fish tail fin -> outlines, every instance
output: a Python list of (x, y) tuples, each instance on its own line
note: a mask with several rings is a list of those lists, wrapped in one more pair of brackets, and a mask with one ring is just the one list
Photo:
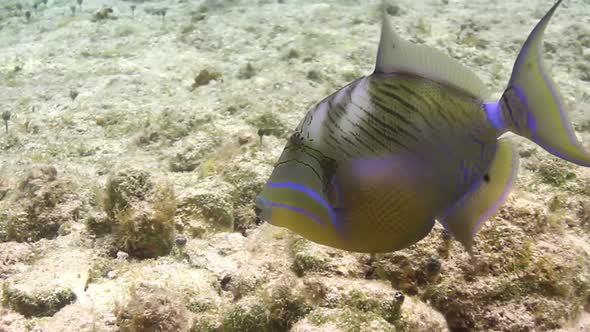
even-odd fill
[(544, 16), (535, 27), (524, 44), (515, 63), (510, 81), (499, 102), (495, 106), (496, 121), (492, 121), (496, 127), (502, 126), (504, 130), (509, 130), (519, 135), (529, 138), (549, 152), (559, 157), (574, 163), (585, 166), (590, 166), (590, 155), (582, 146), (575, 135), (562, 98), (556, 86), (544, 65), (542, 57), (543, 49), (543, 36), (546, 28), (551, 18), (561, 1), (559, 0)]

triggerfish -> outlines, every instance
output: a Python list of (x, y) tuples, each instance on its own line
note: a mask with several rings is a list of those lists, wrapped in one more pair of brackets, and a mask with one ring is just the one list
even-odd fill
[(539, 21), (520, 50), (506, 88), (498, 101), (491, 100), (485, 85), (476, 75), (457, 61), (435, 49), (404, 40), (394, 32), (385, 13), (382, 17), (382, 28), (375, 69), (371, 75), (355, 80), (319, 102), (308, 112), (290, 137), (268, 181), (255, 201), (259, 218), (273, 225), (285, 227), (314, 242), (350, 251), (371, 253), (395, 251), (416, 243), (430, 232), (436, 220), (471, 252), (474, 238), (484, 221), (496, 211), (506, 198), (518, 171), (518, 153), (504, 133), (509, 132), (528, 138), (552, 154), (578, 165), (590, 166), (590, 154), (585, 151), (573, 131), (563, 100), (542, 59), (544, 32), (560, 0)]

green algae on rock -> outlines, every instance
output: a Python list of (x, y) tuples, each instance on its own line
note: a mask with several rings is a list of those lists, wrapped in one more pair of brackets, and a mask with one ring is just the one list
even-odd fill
[(257, 115), (251, 116), (246, 119), (246, 122), (252, 126), (258, 129), (258, 132), (266, 133), (263, 135), (273, 135), (277, 137), (283, 137), (287, 133), (288, 129), (275, 112), (267, 111)]
[(575, 180), (576, 176), (571, 170), (571, 166), (565, 161), (558, 158), (550, 157), (548, 158), (544, 158), (544, 160), (538, 164), (537, 173), (542, 181), (546, 183), (557, 187), (564, 186), (567, 182), (571, 180)]
[(212, 151), (217, 142), (204, 133), (199, 132), (181, 146), (181, 147), (172, 157), (169, 161), (169, 167), (172, 172), (190, 172), (194, 170), (199, 166), (206, 155), (211, 151)]
[(262, 302), (259, 298), (252, 296), (248, 296), (233, 304), (227, 311), (224, 316), (222, 329), (229, 332), (264, 332), (268, 331), (268, 315)]
[(309, 292), (317, 293), (317, 289), (321, 289), (321, 293), (316, 299), (314, 309), (302, 320), (295, 324), (293, 331), (323, 330), (356, 331), (374, 330), (385, 331), (447, 331), (446, 323), (441, 315), (418, 300), (408, 296), (404, 296), (390, 287), (386, 282), (370, 280), (351, 280), (346, 278), (324, 277), (306, 278), (305, 284)]
[(176, 296), (162, 288), (145, 284), (141, 284), (130, 290), (128, 298), (123, 302), (119, 304), (115, 311), (117, 319), (117, 324), (122, 332), (188, 332), (191, 325), (191, 318), (188, 310)]
[(36, 245), (40, 252), (33, 262), (29, 257), (28, 262), (35, 264), (21, 273), (12, 274), (4, 281), (1, 292), (3, 305), (27, 317), (35, 317), (52, 316), (66, 306), (75, 303), (80, 295), (79, 291), (83, 285), (83, 276), (89, 268), (92, 258), (92, 254), (90, 250), (83, 248), (73, 252), (55, 245), (48, 241), (39, 241)]
[(293, 241), (292, 248), (294, 258), (293, 267), (294, 272), (299, 276), (303, 276), (307, 272), (318, 272), (324, 270), (329, 257), (326, 253), (317, 251), (310, 247), (309, 242), (303, 238), (298, 238)]
[(307, 314), (311, 309), (307, 299), (293, 287), (294, 283), (288, 280), (284, 280), (271, 285), (266, 289), (263, 296), (269, 315), (269, 323), (271, 331), (285, 331), (290, 329), (292, 325)]
[(119, 249), (139, 258), (150, 258), (168, 254), (174, 245), (174, 217), (176, 209), (176, 200), (173, 189), (165, 180), (157, 179), (145, 170), (135, 169), (124, 169), (111, 174), (107, 181), (104, 199), (104, 209), (111, 222), (116, 240), (116, 245)]
[(3, 283), (3, 302), (10, 307), (26, 317), (37, 316), (35, 317), (46, 316), (50, 316), (54, 314), (62, 308), (75, 301), (77, 297), (71, 289), (67, 288), (55, 288), (32, 293), (24, 289), (19, 289), (18, 286), (8, 282)]
[(233, 207), (233, 203), (231, 195), (232, 186), (225, 182), (213, 177), (209, 177), (200, 182), (198, 187), (186, 192), (179, 197), (178, 210), (178, 218), (183, 228), (186, 228), (188, 233), (197, 236), (201, 236), (207, 233), (224, 230), (226, 231), (233, 230), (234, 224)]
[(25, 271), (27, 267), (26, 263), (32, 261), (36, 256), (32, 245), (26, 243), (10, 242), (0, 242), (0, 279), (5, 279), (13, 274)]
[(61, 225), (67, 222), (75, 221), (79, 218), (82, 202), (76, 193), (74, 184), (68, 177), (62, 176), (58, 177), (58, 170), (53, 165), (36, 165), (31, 167), (27, 174), (21, 179), (17, 185), (4, 200), (0, 201), (0, 207), (4, 207), (0, 211), (0, 241), (33, 242), (43, 238), (55, 238)]
[[(425, 269), (419, 267), (427, 265), (430, 255), (436, 254), (441, 241), (436, 234), (431, 234), (420, 248), (412, 248), (381, 256), (377, 259), (376, 266), (378, 276), (390, 281), (393, 287), (416, 296), (443, 314), (451, 330), (496, 331), (526, 331), (536, 329), (554, 329), (562, 326), (579, 315), (588, 299), (590, 274), (587, 268), (590, 263), (590, 256), (584, 252), (589, 246), (574, 240), (567, 229), (556, 232), (554, 228), (532, 231), (540, 226), (530, 225), (544, 220), (546, 212), (530, 209), (529, 213), (509, 211), (520, 206), (510, 204), (502, 210), (501, 216), (511, 216), (514, 220), (496, 218), (494, 224), (483, 228), (478, 236), (473, 259), (451, 247), (451, 254), (440, 261), (445, 265), (436, 281), (429, 280)], [(573, 240), (568, 243), (557, 240), (563, 237)]]
[(230, 307), (224, 315), (222, 326), (223, 331), (263, 332), (282, 331), (288, 331), (294, 323), (304, 316), (310, 309), (304, 297), (293, 292), (292, 287), (287, 283), (279, 283), (272, 285), (264, 290), (259, 291), (257, 295), (248, 296), (241, 299)]

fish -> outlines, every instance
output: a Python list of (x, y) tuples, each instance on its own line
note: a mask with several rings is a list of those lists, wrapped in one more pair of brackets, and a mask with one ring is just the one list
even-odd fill
[(309, 110), (289, 138), (268, 180), (256, 199), (256, 211), (260, 220), (292, 231), (316, 243), (353, 252), (380, 253), (400, 250), (416, 243), (428, 235), (437, 221), (471, 254), (476, 235), (485, 221), (495, 213), (507, 198), (518, 171), (519, 157), (508, 132), (527, 138), (555, 156), (581, 166), (590, 167), (590, 156), (574, 133), (563, 100), (543, 61), (543, 37), (549, 21), (562, 1), (558, 0), (543, 16), (526, 39), (515, 61), (509, 81), (499, 100), (493, 100), (485, 84), (468, 68), (439, 50), (404, 40), (392, 28), (386, 13), (382, 12), (381, 33), (374, 72), (350, 83), (319, 102)]

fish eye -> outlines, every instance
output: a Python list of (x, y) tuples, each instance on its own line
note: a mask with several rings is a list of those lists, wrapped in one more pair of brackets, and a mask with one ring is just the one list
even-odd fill
[(292, 134), (289, 139), (290, 143), (294, 144), (294, 145), (298, 146), (302, 144), (303, 144), (303, 138), (299, 132), (296, 132)]
[(489, 183), (491, 179), (490, 178), (489, 174), (485, 173), (487, 174), (484, 174), (483, 178), (486, 183)]

